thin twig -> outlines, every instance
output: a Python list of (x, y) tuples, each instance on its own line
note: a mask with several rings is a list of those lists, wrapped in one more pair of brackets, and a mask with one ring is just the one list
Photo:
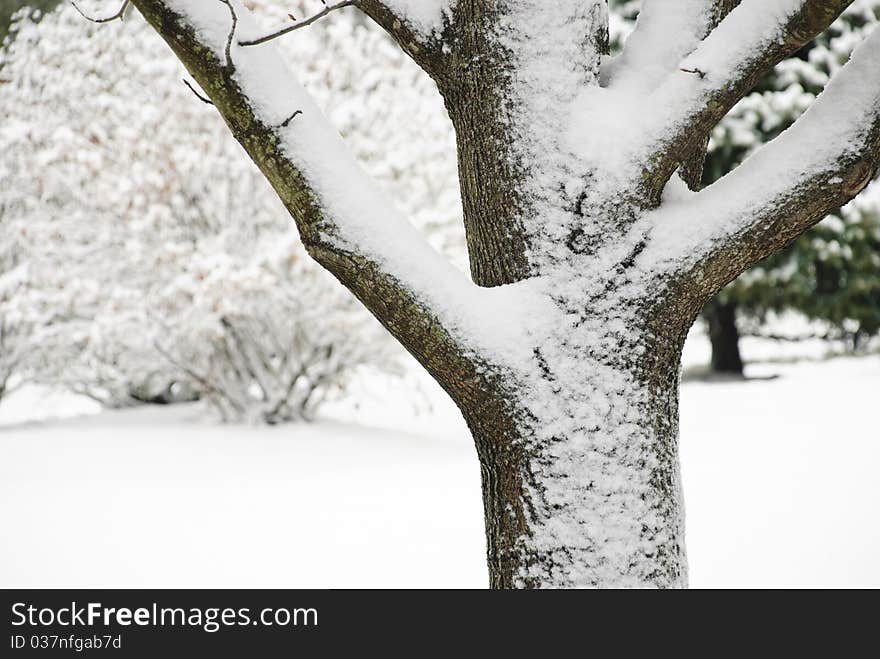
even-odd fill
[(208, 104), (213, 106), (214, 105), (212, 101), (199, 93), (186, 79), (182, 79), (182, 81), (192, 92), (196, 97), (204, 103)]
[(842, 341), (848, 338), (842, 333), (831, 332), (821, 333), (809, 333), (791, 336), (790, 335), (778, 334), (770, 332), (763, 332), (759, 330), (743, 330), (742, 335), (754, 338), (785, 342), (800, 342), (810, 340), (835, 341)]
[[(321, 0), (324, 5), (324, 9), (309, 18), (296, 22), (295, 24), (259, 38), (251, 40), (239, 41), (238, 44), (243, 47), (259, 45), (294, 31), (308, 26), (319, 20), (333, 11), (354, 5), (356, 0), (343, 0), (331, 5), (327, 5), (325, 0)], [(288, 15), (293, 20), (297, 20), (292, 15)]]
[(696, 74), (702, 79), (706, 77), (706, 73), (696, 67), (692, 69), (681, 68), (680, 70), (683, 72), (692, 74)]
[(228, 69), (232, 69), (231, 48), (237, 26), (237, 15), (233, 6), (230, 0), (218, 0), (228, 7), (231, 15), (232, 24), (226, 40), (225, 50), (226, 66)]
[(302, 114), (302, 110), (296, 110), (293, 114), (283, 121), (279, 126), (280, 127), (287, 127), (292, 120), (298, 115)]
[(111, 22), (115, 20), (123, 20), (124, 13), (130, 3), (130, 0), (123, 0), (123, 1), (118, 11), (113, 15), (103, 18), (97, 18), (91, 17), (86, 14), (78, 7), (76, 3), (71, 0), (71, 4), (80, 15), (87, 20), (94, 23), (104, 23)]

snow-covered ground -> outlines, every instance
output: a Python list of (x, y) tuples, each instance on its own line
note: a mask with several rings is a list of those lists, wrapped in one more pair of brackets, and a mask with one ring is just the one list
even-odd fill
[[(50, 400), (26, 391), (0, 405), (0, 586), (105, 586), (484, 587), (486, 582), (478, 466), (464, 426), (442, 394), (424, 383), (424, 394), (414, 399), (399, 386), (375, 391), (356, 409), (331, 411), (340, 421), (278, 427), (222, 426), (202, 421), (194, 407), (148, 408), (95, 414), (92, 405), (60, 396)], [(880, 586), (880, 478), (880, 439), (876, 406), (880, 400), (880, 355), (752, 366), (749, 375), (779, 377), (737, 382), (686, 382), (682, 389), (682, 456), (688, 519), (688, 539), (692, 586)]]

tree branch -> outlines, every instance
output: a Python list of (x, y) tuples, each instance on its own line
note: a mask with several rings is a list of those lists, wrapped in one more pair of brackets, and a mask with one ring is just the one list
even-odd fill
[[(160, 33), (223, 117), (231, 131), (270, 182), (296, 222), (302, 240), (310, 255), (332, 273), (447, 387), (473, 386), (483, 381), (470, 358), (463, 357), (460, 311), (448, 312), (450, 299), (467, 299), (479, 290), (430, 247), (424, 237), (399, 215), (354, 160), (333, 126), (329, 124), (268, 44), (254, 49), (232, 46), (227, 67), (227, 43), (231, 21), (223, 1), (208, 3), (203, 0), (132, 0), (150, 24)], [(258, 30), (248, 13), (236, 3), (238, 34), (250, 34)]]
[[(423, 34), (403, 15), (392, 10), (386, 3), (379, 0), (340, 0), (328, 5), (327, 0), (320, 0), (325, 5), (322, 10), (304, 19), (296, 19), (293, 15), (289, 15), (294, 24), (260, 37), (240, 40), (237, 45), (244, 47), (260, 45), (300, 29), (310, 26), (333, 12), (351, 6), (357, 7), (393, 37), (407, 54), (432, 76), (440, 75), (444, 72), (446, 58), (444, 57), (441, 44), (435, 33)], [(436, 26), (438, 33), (444, 26)]]
[[(656, 138), (647, 159), (650, 164), (646, 169), (644, 179), (647, 197), (657, 204), (664, 186), (680, 163), (697, 153), (713, 128), (741, 98), (752, 89), (763, 75), (780, 61), (800, 48), (829, 26), (853, 0), (802, 0), (799, 4), (788, 0), (764, 0), (740, 5), (731, 11), (681, 63), (678, 71), (668, 76), (656, 91), (652, 102), (669, 109), (669, 117)], [(730, 5), (722, 3), (716, 15), (721, 16)]]
[(444, 53), (440, 35), (450, 26), (437, 25), (432, 33), (428, 34), (423, 33), (404, 16), (393, 10), (383, 0), (355, 0), (354, 5), (368, 16), (394, 38), (400, 46), (422, 69), (435, 78), (446, 74), (447, 64), (448, 59)]
[(754, 153), (739, 167), (689, 200), (656, 211), (654, 235), (644, 256), (647, 262), (664, 262), (667, 273), (684, 272), (692, 287), (708, 297), (748, 268), (782, 247), (833, 211), (851, 200), (871, 181), (880, 166), (880, 75), (876, 72), (880, 54), (880, 30), (875, 30), (855, 51), (851, 59), (832, 80), (808, 111), (780, 136)]
[[(702, 178), (709, 141), (709, 134), (707, 133), (691, 152), (682, 159), (679, 169), (680, 176), (691, 190), (696, 191), (702, 187)], [(720, 23), (735, 7), (739, 5), (741, 0), (703, 0), (710, 5), (704, 38), (716, 28)]]

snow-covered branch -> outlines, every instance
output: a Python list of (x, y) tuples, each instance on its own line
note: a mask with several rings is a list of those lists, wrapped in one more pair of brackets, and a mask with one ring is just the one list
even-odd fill
[[(635, 30), (627, 39), (622, 54), (603, 67), (604, 84), (611, 84), (618, 88), (641, 94), (655, 90), (671, 72), (681, 72), (702, 75), (702, 70), (681, 68), (681, 61), (696, 49), (700, 44), (738, 4), (741, 0), (683, 0), (672, 3), (665, 0), (646, 0), (642, 4)], [(696, 139), (689, 152), (680, 158), (680, 174), (692, 190), (699, 188), (708, 140), (708, 133), (701, 139)]]
[(604, 68), (608, 81), (617, 86), (637, 88), (641, 90), (654, 88), (668, 73), (677, 69), (682, 59), (696, 48), (714, 26), (714, 19), (721, 14), (717, 7), (724, 0), (680, 0), (674, 3), (663, 0), (645, 0), (642, 4), (635, 29), (627, 39), (622, 53)]
[(449, 0), (339, 0), (332, 2), (321, 0), (323, 6), (321, 10), (306, 16), (295, 16), (289, 13), (290, 24), (270, 32), (247, 38), (239, 38), (239, 45), (246, 47), (260, 45), (307, 27), (323, 19), (333, 12), (350, 7), (357, 7), (384, 29), (396, 40), (402, 49), (428, 73), (437, 75), (442, 73), (445, 59), (441, 46), (437, 37), (444, 27), (444, 20), (449, 20)]
[(810, 109), (782, 135), (755, 153), (733, 172), (688, 200), (665, 203), (655, 214), (654, 238), (643, 256), (644, 262), (663, 261), (673, 268), (681, 268), (682, 260), (686, 262), (685, 272), (702, 282), (704, 288), (718, 288), (755, 263), (779, 249), (831, 212), (857, 195), (871, 180), (880, 166), (880, 77), (877, 73), (877, 63), (880, 59), (880, 31), (875, 30), (855, 51), (851, 59), (832, 80)]
[[(458, 0), (356, 0), (356, 4), (364, 11), (372, 16), (376, 14), (382, 14), (386, 18), (405, 24), (409, 33), (425, 38), (442, 31), (445, 21), (449, 20), (449, 16)], [(394, 32), (401, 29), (403, 25), (393, 27)]]
[(444, 22), (450, 20), (450, 8), (457, 0), (356, 0), (355, 5), (390, 34), (407, 54), (431, 75), (443, 75), (446, 60), (439, 37), (444, 28)]
[(660, 85), (651, 101), (667, 113), (669, 125), (656, 140), (645, 179), (649, 187), (648, 194), (657, 200), (666, 182), (681, 162), (702, 145), (711, 130), (772, 66), (801, 47), (826, 28), (851, 4), (852, 0), (744, 0), (725, 17), (692, 52), (685, 57)]
[[(345, 285), (409, 349), (444, 381), (440, 372), (469, 367), (460, 356), (460, 344), (451, 338), (450, 329), (460, 318), (461, 303), (450, 304), (450, 300), (467, 300), (476, 287), (428, 245), (424, 237), (404, 219), (360, 168), (336, 132), (297, 83), (271, 44), (243, 48), (237, 44), (262, 32), (239, 2), (205, 2), (201, 0), (132, 0), (148, 21), (163, 37), (219, 111), (237, 139), (266, 176), (297, 223), (302, 241), (311, 255)], [(234, 9), (236, 31), (231, 40), (230, 7)]]

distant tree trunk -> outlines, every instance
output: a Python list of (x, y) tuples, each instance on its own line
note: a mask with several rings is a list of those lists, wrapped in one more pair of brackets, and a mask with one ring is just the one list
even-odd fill
[(718, 373), (743, 375), (743, 364), (739, 349), (739, 334), (736, 322), (736, 303), (732, 302), (724, 303), (715, 298), (706, 305), (703, 311), (703, 315), (708, 325), (709, 336), (711, 344), (711, 367), (713, 371)]

